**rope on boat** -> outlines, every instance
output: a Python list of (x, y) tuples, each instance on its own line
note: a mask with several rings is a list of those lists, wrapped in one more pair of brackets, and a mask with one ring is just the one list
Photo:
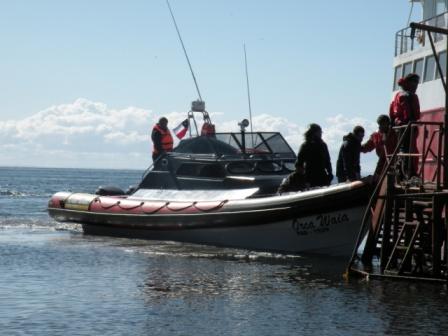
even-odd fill
[[(142, 212), (145, 214), (154, 214), (158, 212), (165, 207), (167, 207), (170, 202), (167, 202), (158, 208), (152, 211), (148, 212), (143, 210), (143, 209), (142, 207)], [(143, 203), (144, 205), (144, 202)]]
[(228, 200), (224, 200), (222, 201), (216, 206), (208, 209), (204, 209), (199, 207), (195, 204), (192, 205), (198, 210), (202, 212), (209, 212), (220, 208), (225, 205), (224, 204), (228, 202)]
[(182, 208), (176, 209), (171, 208), (167, 206), (166, 207), (167, 209), (171, 211), (176, 212), (180, 211), (185, 210), (191, 207), (194, 207), (197, 202), (196, 201)]
[(121, 205), (120, 201), (118, 201), (117, 206), (122, 209), (125, 210), (132, 210), (140, 207), (144, 205), (146, 203), (142, 202), (134, 206), (126, 207), (121, 206), (120, 203)]
[(110, 205), (105, 206), (103, 205), (100, 197), (96, 197), (92, 202), (98, 202), (102, 209), (107, 210), (117, 206), (121, 209), (129, 211), (129, 210), (133, 210), (138, 208), (142, 208), (142, 212), (145, 214), (154, 214), (160, 212), (164, 208), (170, 211), (175, 212), (179, 212), (187, 209), (192, 207), (201, 212), (210, 212), (222, 208), (229, 200), (223, 200), (217, 205), (213, 207), (209, 208), (203, 208), (196, 205), (200, 202), (195, 201), (182, 208), (177, 208), (169, 207), (170, 202), (166, 202), (159, 207), (151, 211), (145, 211), (142, 207), (146, 204), (143, 201), (136, 205), (135, 206), (125, 207), (121, 205), (121, 201), (118, 201)]
[[(117, 202), (112, 204), (112, 205), (107, 206), (103, 206), (102, 202), (100, 197), (98, 197), (96, 198), (91, 202), (98, 202), (100, 204), (101, 208), (105, 209), (107, 209), (105, 210), (110, 209), (116, 206), (119, 206), (120, 202), (121, 201), (117, 201)], [(125, 210), (127, 210), (126, 208)]]

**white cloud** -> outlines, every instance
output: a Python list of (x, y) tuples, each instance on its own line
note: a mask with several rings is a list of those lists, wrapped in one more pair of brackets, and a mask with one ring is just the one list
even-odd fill
[[(157, 118), (151, 110), (135, 107), (128, 107), (124, 109), (113, 109), (102, 103), (80, 98), (72, 103), (52, 106), (23, 119), (0, 121), (0, 165), (54, 166), (73, 167), (132, 168), (144, 169), (150, 164), (151, 150), (150, 131)], [(374, 122), (359, 118), (349, 119), (338, 114), (321, 123), (324, 133), (324, 139), (329, 146), (334, 161), (343, 136), (358, 124), (365, 126), (367, 135), (376, 128)], [(253, 116), (253, 129), (260, 131), (280, 131), (294, 150), (298, 149), (307, 126), (291, 123), (287, 118), (266, 114)], [(215, 112), (210, 114), (218, 132), (239, 131), (238, 120), (227, 120), (222, 112)], [(173, 128), (186, 118), (185, 112), (172, 112), (164, 114), (169, 120), (169, 127)], [(203, 123), (199, 122), (198, 127)]]
[(324, 133), (323, 137), (331, 149), (341, 144), (342, 138), (345, 135), (355, 127), (355, 126), (360, 125), (364, 127), (366, 131), (367, 136), (374, 131), (377, 126), (374, 121), (364, 119), (359, 117), (351, 119), (345, 117), (339, 114), (333, 117), (327, 118), (326, 123), (327, 127), (324, 129)]
[[(355, 126), (360, 125), (364, 127), (366, 132), (366, 139), (376, 128), (376, 122), (358, 117), (350, 119), (340, 115), (328, 118), (323, 122), (317, 122), (323, 128), (323, 139), (327, 144), (332, 158), (333, 168), (335, 169), (337, 157), (343, 136), (350, 132)], [(253, 116), (253, 127), (254, 131), (258, 130), (267, 131), (280, 131), (286, 140), (296, 152), (303, 141), (303, 135), (309, 126), (305, 124), (299, 125), (291, 122), (287, 119), (283, 117), (264, 114)], [(224, 113), (211, 113), (212, 120), (217, 126), (217, 130), (225, 132), (239, 130), (238, 122), (242, 120), (224, 120)], [(375, 154), (362, 154), (361, 158), (363, 172), (368, 173), (374, 171), (377, 159)]]
[[(134, 165), (140, 169), (150, 163), (150, 147), (149, 138), (150, 128), (154, 121), (153, 113), (149, 110), (133, 107), (122, 109), (109, 108), (106, 104), (95, 102), (80, 98), (72, 103), (53, 106), (20, 120), (12, 120), (0, 121), (0, 165), (66, 166), (99, 167), (107, 167), (108, 164), (118, 168)], [(142, 153), (139, 163), (131, 153)], [(109, 162), (115, 157), (115, 162)]]

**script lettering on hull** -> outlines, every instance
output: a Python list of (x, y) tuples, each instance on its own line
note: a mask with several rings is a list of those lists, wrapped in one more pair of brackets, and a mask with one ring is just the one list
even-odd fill
[(292, 223), (292, 227), (295, 232), (299, 235), (319, 234), (322, 233), (329, 232), (332, 226), (342, 224), (349, 221), (349, 217), (347, 213), (341, 212), (343, 213), (329, 214), (320, 214), (313, 217), (299, 218), (293, 219)]

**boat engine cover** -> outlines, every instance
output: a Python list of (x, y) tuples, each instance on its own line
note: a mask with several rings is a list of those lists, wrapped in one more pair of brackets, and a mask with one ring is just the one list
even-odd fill
[(125, 195), (126, 193), (121, 189), (117, 187), (113, 186), (99, 186), (95, 192), (96, 195), (105, 196), (110, 196)]

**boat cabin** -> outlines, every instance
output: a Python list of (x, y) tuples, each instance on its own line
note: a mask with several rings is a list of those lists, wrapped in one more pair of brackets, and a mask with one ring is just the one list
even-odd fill
[(296, 154), (279, 132), (230, 132), (228, 133), (216, 133), (210, 136), (199, 136), (182, 140), (174, 150), (159, 158), (145, 174), (138, 188), (143, 189), (230, 189), (259, 187), (259, 194), (275, 193), (282, 180), (295, 169)]

